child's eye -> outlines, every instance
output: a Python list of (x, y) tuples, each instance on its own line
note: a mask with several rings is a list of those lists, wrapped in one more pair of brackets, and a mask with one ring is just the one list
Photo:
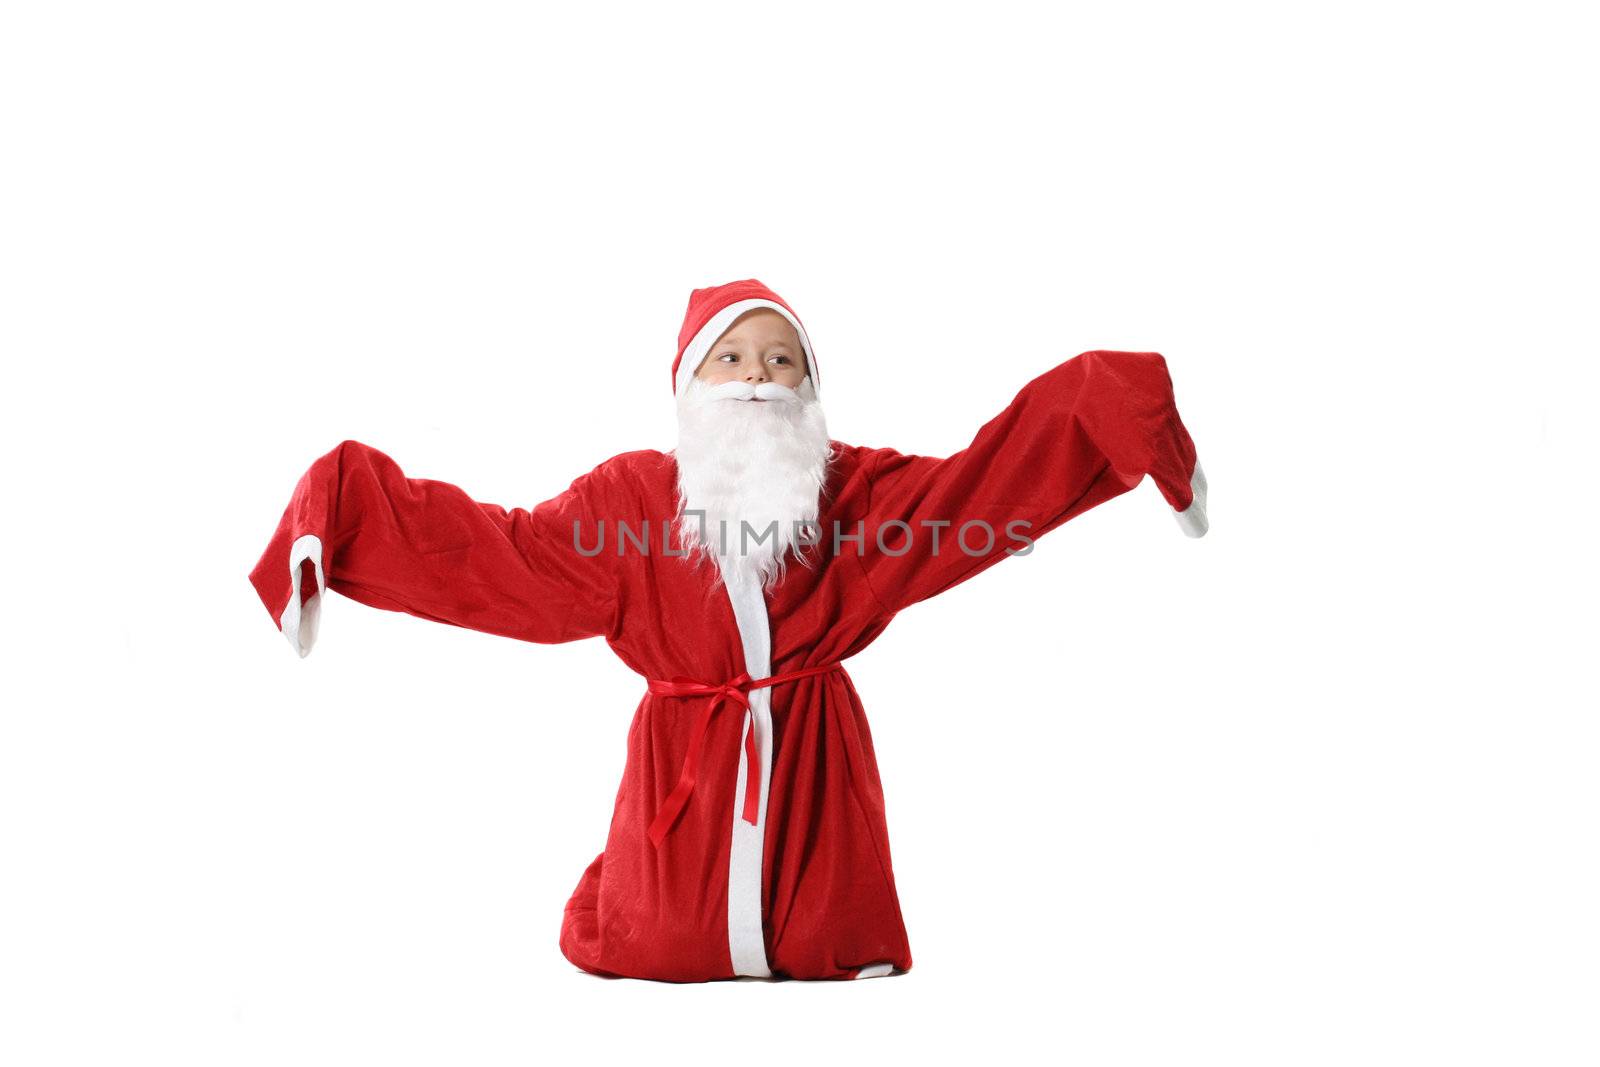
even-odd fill
[(789, 357), (780, 355), (773, 357), (774, 361), (780, 363), (789, 363)]
[(730, 360), (737, 361), (739, 357), (736, 353), (730, 352), (724, 352), (717, 358), (720, 360)]

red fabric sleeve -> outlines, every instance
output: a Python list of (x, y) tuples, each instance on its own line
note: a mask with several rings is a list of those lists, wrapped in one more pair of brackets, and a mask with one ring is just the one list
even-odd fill
[(363, 604), (475, 630), (539, 643), (556, 643), (611, 633), (615, 610), (614, 577), (605, 554), (583, 556), (574, 543), (574, 520), (581, 522), (585, 545), (593, 543), (596, 526), (588, 488), (592, 473), (579, 478), (563, 493), (528, 510), (473, 501), (463, 490), (446, 482), (407, 477), (389, 456), (357, 441), (345, 441), (315, 462), (299, 480), (279, 525), (249, 577), (269, 614), (302, 656), (311, 650), (320, 591), (325, 586)]
[(1204, 503), (1195, 499), (1197, 452), (1178, 414), (1165, 359), (1158, 353), (1090, 351), (1066, 361), (1027, 384), (1006, 409), (982, 427), (968, 447), (945, 459), (875, 449), (869, 457), (870, 502), (858, 554), (869, 584), (885, 609), (892, 613), (948, 589), (1029, 546), (1032, 541), (1074, 517), (1135, 487), (1149, 474), (1170, 506), (1180, 512), (1198, 504), (1187, 518), (1196, 518)]

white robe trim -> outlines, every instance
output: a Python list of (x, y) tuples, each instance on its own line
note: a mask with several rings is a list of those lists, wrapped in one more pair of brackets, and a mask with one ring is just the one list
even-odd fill
[[(773, 732), (770, 708), (770, 687), (749, 690), (750, 711), (740, 723), (740, 759), (734, 802), (728, 885), (728, 931), (730, 955), (735, 976), (772, 977), (764, 945), (762, 902), (763, 855), (773, 751)], [(729, 567), (726, 587), (744, 647), (745, 669), (754, 680), (770, 675), (770, 628), (764, 595), (758, 578), (739, 569)], [(761, 769), (757, 823), (753, 826), (742, 818), (748, 769), (743, 737), (746, 725), (754, 718), (755, 738)]]
[(1190, 506), (1182, 511), (1173, 511), (1185, 535), (1196, 538), (1204, 536), (1208, 529), (1208, 519), (1206, 511), (1207, 483), (1201, 466), (1197, 459), (1191, 481), (1193, 498)]
[[(303, 658), (309, 654), (315, 642), (325, 584), (322, 560), (322, 544), (319, 537), (310, 534), (299, 537), (291, 546), (289, 565), (291, 584), (290, 598), (279, 620), (280, 629), (298, 655)], [(300, 568), (307, 559), (314, 562), (317, 591), (302, 604), (300, 589)]]

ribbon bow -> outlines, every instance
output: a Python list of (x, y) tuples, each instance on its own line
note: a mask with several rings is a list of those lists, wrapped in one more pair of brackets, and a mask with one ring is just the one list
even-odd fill
[(835, 662), (754, 680), (744, 671), (723, 684), (710, 684), (680, 675), (669, 680), (648, 679), (648, 691), (653, 694), (674, 697), (712, 696), (694, 722), (679, 781), (658, 812), (649, 829), (651, 841), (658, 848), (686, 805), (694, 788), (709, 723), (718, 710), (730, 701), (742, 706), (747, 713), (748, 723), (744, 738), (747, 772), (742, 818), (754, 826), (758, 820), (761, 773), (748, 691), (842, 668), (842, 664)]

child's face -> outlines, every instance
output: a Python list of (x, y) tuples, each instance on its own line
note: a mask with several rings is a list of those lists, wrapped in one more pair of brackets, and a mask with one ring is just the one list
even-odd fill
[(757, 384), (770, 381), (796, 390), (807, 374), (804, 352), (796, 332), (784, 316), (774, 310), (762, 308), (751, 311), (740, 317), (714, 344), (696, 372), (696, 377), (715, 385), (737, 380)]

